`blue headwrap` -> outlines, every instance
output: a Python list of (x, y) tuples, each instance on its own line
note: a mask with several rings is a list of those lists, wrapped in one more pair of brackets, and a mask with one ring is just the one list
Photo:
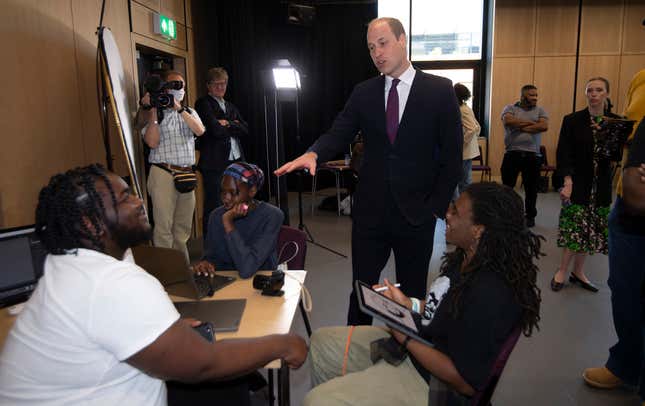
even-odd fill
[(256, 165), (244, 162), (235, 162), (227, 167), (222, 175), (228, 175), (239, 181), (247, 184), (249, 188), (255, 185), (259, 191), (264, 184), (264, 175), (262, 170)]

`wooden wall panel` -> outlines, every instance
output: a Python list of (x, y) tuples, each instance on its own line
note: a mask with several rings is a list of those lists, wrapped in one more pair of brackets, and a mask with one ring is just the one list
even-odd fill
[(619, 79), (618, 85), (614, 85), (613, 93), (617, 91), (619, 95), (621, 95), (619, 102), (615, 104), (614, 112), (621, 114), (625, 111), (626, 105), (626, 96), (631, 80), (636, 73), (645, 68), (645, 54), (639, 55), (624, 55), (621, 59)]
[[(187, 82), (188, 100), (190, 106), (194, 106), (195, 101), (198, 95), (198, 88), (205, 85), (197, 83), (197, 79), (195, 63), (195, 56), (194, 52), (195, 48), (194, 41), (193, 30), (189, 28), (187, 30), (187, 36), (188, 56), (186, 60), (187, 64), (186, 71), (187, 76), (186, 78)], [(194, 213), (193, 235), (198, 236), (202, 235), (203, 221), (203, 201), (204, 187), (199, 187), (196, 191), (196, 205)], [(200, 172), (200, 185), (203, 185), (201, 176)], [(191, 10), (190, 9), (187, 4), (187, 10)]]
[(489, 148), (489, 161), (494, 175), (498, 176), (504, 151), (504, 130), (501, 121), (501, 113), (504, 107), (519, 100), (521, 87), (526, 84), (533, 82), (534, 58), (495, 58), (493, 62), (492, 79), (491, 114)]
[(70, 1), (10, 0), (4, 2), (0, 16), (0, 47), (6, 57), (1, 65), (3, 93), (7, 96), (0, 98), (0, 109), (3, 115), (3, 144), (0, 150), (0, 204), (3, 210), (1, 228), (33, 223), (38, 192), (52, 174), (84, 163), (84, 146), (81, 129), (78, 72), (75, 63), (74, 36)]
[(619, 55), (621, 49), (623, 14), (624, 9), (623, 0), (583, 0), (580, 45), (580, 55)]
[(536, 56), (556, 56), (575, 55), (577, 42), (578, 8), (578, 0), (563, 0), (556, 2), (552, 0), (537, 0), (536, 47), (535, 52)]
[(576, 110), (582, 109), (587, 105), (585, 93), (586, 83), (590, 78), (600, 76), (606, 78), (610, 83), (610, 98), (615, 106), (619, 105), (620, 101), (624, 96), (616, 92), (619, 81), (619, 76), (620, 56), (582, 56), (579, 58), (578, 79), (576, 98)]
[(645, 16), (645, 0), (626, 0), (625, 5), (625, 11), (622, 36), (623, 40), (623, 45), (622, 50), (623, 54), (641, 53), (645, 53), (645, 27), (642, 23)]
[(530, 56), (534, 54), (536, 24), (536, 13), (535, 0), (497, 0), (495, 8), (494, 35), (494, 55), (497, 57), (511, 57)]
[[(192, 5), (191, 0), (185, 0), (185, 20), (186, 18), (185, 24), (188, 28), (192, 28), (192, 14), (191, 9), (192, 11)], [(193, 42), (189, 42), (190, 45)]]
[[(0, 18), (0, 45), (7, 57), (0, 66), (2, 77), (10, 79), (3, 82), (3, 89), (10, 97), (0, 98), (0, 111), (5, 137), (0, 153), (0, 228), (33, 223), (38, 191), (52, 175), (70, 168), (95, 162), (105, 163), (104, 149), (101, 135), (95, 84), (96, 30), (100, 14), (101, 0), (5, 0)], [(134, 55), (136, 34), (131, 34), (128, 7), (129, 0), (114, 0), (106, 3), (104, 25), (110, 27), (118, 44), (125, 72), (126, 92), (133, 114), (136, 107), (136, 61)], [(185, 25), (180, 25), (179, 41), (164, 43), (140, 36), (141, 43), (186, 58), (186, 36)], [(124, 157), (116, 132), (112, 131), (111, 136), (117, 173), (125, 174)], [(136, 9), (149, 7), (160, 11), (161, 0), (138, 0), (130, 3)], [(184, 11), (183, 0), (180, 7), (169, 1), (169, 9)]]
[(177, 26), (177, 40), (169, 40), (165, 39), (160, 35), (154, 33), (153, 22), (153, 11), (152, 11), (145, 7), (133, 2), (131, 5), (132, 28), (133, 32), (147, 37), (157, 42), (181, 49), (186, 51), (186, 29), (185, 25), (178, 23)]
[[(81, 103), (81, 113), (79, 117), (82, 122), (86, 155), (87, 162), (99, 162), (105, 165), (106, 161), (99, 112), (97, 105), (96, 78), (96, 53), (97, 37), (95, 33), (102, 0), (72, 0), (73, 19), (75, 31), (76, 55), (76, 62), (79, 69), (79, 99)], [(110, 28), (118, 46), (124, 71), (126, 87), (125, 91), (130, 109), (130, 115), (133, 116), (137, 107), (133, 85), (134, 77), (134, 67), (132, 63), (132, 51), (130, 41), (128, 6), (128, 0), (119, 0), (106, 3), (104, 19), (104, 25)], [(127, 162), (121, 141), (120, 135), (113, 117), (110, 117), (110, 136), (112, 157), (114, 166), (114, 171), (120, 175), (128, 175)]]
[(538, 88), (538, 104), (544, 108), (549, 115), (549, 128), (547, 132), (542, 135), (542, 145), (546, 146), (548, 163), (556, 163), (555, 154), (560, 128), (564, 115), (571, 113), (572, 109), (575, 69), (575, 56), (569, 56), (567, 57), (535, 57), (535, 76), (534, 83)]
[(161, 0), (132, 0), (132, 2), (135, 2), (145, 6), (157, 12), (160, 12), (161, 8)]
[(184, 9), (184, 0), (161, 0), (161, 13), (173, 19), (182, 25), (186, 25), (186, 21)]

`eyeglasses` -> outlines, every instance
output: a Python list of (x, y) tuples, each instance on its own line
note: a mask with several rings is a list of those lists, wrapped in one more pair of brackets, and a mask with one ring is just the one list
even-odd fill
[(226, 87), (227, 85), (227, 81), (212, 81), (208, 83), (211, 84), (209, 85), (216, 87)]

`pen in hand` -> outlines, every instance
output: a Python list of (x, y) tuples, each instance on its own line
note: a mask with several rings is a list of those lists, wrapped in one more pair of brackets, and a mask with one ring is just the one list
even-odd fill
[[(376, 292), (383, 292), (389, 289), (387, 286), (382, 286), (384, 287), (380, 287), (373, 290)], [(399, 288), (400, 287), (400, 283), (397, 283), (392, 286)]]

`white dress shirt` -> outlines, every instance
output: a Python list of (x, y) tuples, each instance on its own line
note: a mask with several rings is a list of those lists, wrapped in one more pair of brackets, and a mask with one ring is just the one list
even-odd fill
[[(235, 137), (230, 137), (231, 147), (228, 159), (231, 161), (241, 158), (241, 152), (238, 141)], [(224, 99), (217, 97), (213, 97), (217, 102), (224, 113), (226, 113), (226, 107)]]
[[(397, 90), (399, 103), (399, 123), (401, 121), (410, 91), (416, 72), (411, 63), (404, 73), (399, 77), (400, 81), (397, 86)], [(390, 88), (392, 84), (393, 77), (386, 75), (385, 78), (385, 87), (384, 92), (385, 108), (387, 111), (387, 101)]]

